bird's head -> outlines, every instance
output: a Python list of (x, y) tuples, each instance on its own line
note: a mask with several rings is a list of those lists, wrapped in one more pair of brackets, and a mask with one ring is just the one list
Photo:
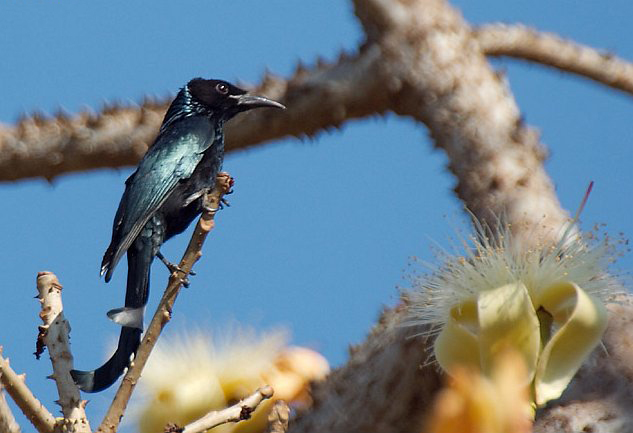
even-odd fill
[(268, 107), (285, 109), (284, 105), (265, 97), (248, 94), (245, 90), (222, 80), (194, 78), (186, 85), (193, 102), (202, 106), (206, 109), (213, 113), (222, 114), (226, 120), (241, 112), (260, 107)]

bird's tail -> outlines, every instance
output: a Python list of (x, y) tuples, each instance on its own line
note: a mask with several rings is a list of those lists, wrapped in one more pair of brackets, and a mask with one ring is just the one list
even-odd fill
[(152, 247), (144, 242), (143, 238), (139, 237), (127, 252), (128, 262), (128, 272), (125, 307), (112, 310), (108, 312), (108, 317), (122, 326), (117, 349), (108, 361), (96, 370), (87, 371), (71, 370), (71, 376), (80, 389), (85, 392), (98, 392), (111, 386), (124, 372), (138, 349), (143, 329), (143, 315), (149, 292), (150, 267), (154, 256)]

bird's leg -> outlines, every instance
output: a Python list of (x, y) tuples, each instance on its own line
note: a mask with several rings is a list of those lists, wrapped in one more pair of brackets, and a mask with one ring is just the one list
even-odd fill
[(210, 213), (214, 213), (221, 209), (222, 207), (221, 202), (217, 207), (213, 207), (213, 204), (211, 203), (207, 194), (206, 193), (203, 197), (202, 204), (202, 209), (206, 212)]
[[(171, 273), (179, 273), (183, 274), (182, 283), (184, 287), (189, 288), (190, 282), (187, 276), (187, 273), (183, 270), (177, 265), (173, 263), (166, 259), (162, 253), (159, 250), (156, 255), (165, 265)], [(195, 276), (197, 274), (193, 271), (189, 271), (188, 275)]]

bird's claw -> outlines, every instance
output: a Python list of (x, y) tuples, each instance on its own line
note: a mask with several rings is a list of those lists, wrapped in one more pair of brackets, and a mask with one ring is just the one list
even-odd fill
[(177, 265), (171, 262), (164, 257), (160, 251), (156, 255), (165, 265), (168, 269), (171, 274), (179, 273), (184, 275), (181, 278), (182, 283), (185, 288), (187, 288), (190, 286), (190, 282), (188, 278), (188, 274), (193, 276), (197, 274), (193, 271), (186, 272)]

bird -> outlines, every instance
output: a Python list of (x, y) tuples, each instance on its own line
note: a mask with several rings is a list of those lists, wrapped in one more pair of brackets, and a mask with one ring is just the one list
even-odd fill
[(103, 258), (100, 274), (108, 283), (123, 254), (127, 253), (128, 269), (124, 307), (111, 310), (106, 315), (122, 327), (116, 351), (105, 364), (93, 371), (71, 370), (71, 376), (81, 390), (90, 393), (101, 391), (111, 386), (124, 372), (138, 349), (143, 329), (143, 316), (149, 293), (150, 268), (155, 257), (159, 257), (172, 272), (179, 270), (177, 266), (168, 262), (160, 252), (161, 245), (170, 238), (183, 232), (205, 208), (204, 196), (213, 189), (218, 174), (223, 164), (225, 123), (239, 113), (262, 107), (285, 109), (284, 105), (271, 99), (250, 94), (229, 82), (213, 79), (194, 78), (181, 88), (166, 113), (155, 141), (148, 149), (136, 169), (125, 182), (125, 189), (114, 218), (112, 238)]

